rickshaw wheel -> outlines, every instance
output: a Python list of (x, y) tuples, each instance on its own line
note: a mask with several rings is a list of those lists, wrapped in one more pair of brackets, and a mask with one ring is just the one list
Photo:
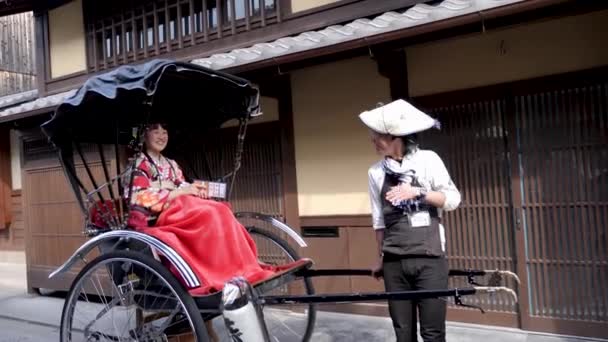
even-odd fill
[[(310, 341), (313, 332), (316, 319), (316, 308), (314, 304), (294, 306), (287, 313), (284, 305), (272, 306), (264, 306), (264, 318), (272, 341), (292, 341), (295, 339), (307, 342)], [(273, 232), (255, 227), (247, 227), (247, 229), (254, 240), (255, 240), (260, 261), (269, 264), (278, 265), (295, 261), (300, 259), (299, 254), (282, 238)], [(278, 295), (285, 294), (303, 294), (312, 295), (315, 293), (313, 284), (311, 278), (303, 278), (296, 281), (294, 281), (269, 293), (263, 293), (267, 295), (274, 294)]]
[(194, 300), (169, 270), (155, 259), (140, 252), (126, 251), (113, 251), (95, 258), (82, 269), (74, 280), (66, 298), (61, 318), (60, 335), (60, 342), (87, 341), (138, 341), (142, 342), (177, 341), (185, 337), (187, 341), (208, 342), (209, 338), (203, 320)]

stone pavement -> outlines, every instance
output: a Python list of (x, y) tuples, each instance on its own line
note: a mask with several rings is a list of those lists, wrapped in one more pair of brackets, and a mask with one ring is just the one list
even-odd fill
[[(57, 342), (60, 318), (63, 304), (63, 299), (59, 297), (27, 294), (25, 290), (25, 265), (14, 263), (0, 263), (0, 342)], [(312, 341), (318, 342), (342, 342), (351, 341), (382, 342), (394, 340), (390, 319), (383, 317), (377, 317), (326, 312), (319, 312)], [(451, 342), (489, 341), (504, 342), (510, 341), (521, 342), (562, 342), (607, 341), (607, 340), (589, 339), (528, 332), (517, 329), (511, 329), (487, 326), (448, 322), (447, 340)], [(217, 331), (222, 337), (222, 342), (230, 342), (221, 319), (215, 319), (214, 324)], [(295, 314), (281, 315), (282, 322), (288, 327), (298, 321)]]

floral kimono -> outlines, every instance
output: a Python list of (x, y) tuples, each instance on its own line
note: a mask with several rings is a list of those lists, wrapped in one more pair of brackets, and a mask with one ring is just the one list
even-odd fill
[(154, 161), (141, 153), (136, 162), (135, 171), (132, 188), (133, 194), (131, 200), (132, 209), (144, 213), (148, 222), (152, 224), (158, 217), (163, 210), (167, 208), (169, 193), (173, 190), (190, 184), (185, 181), (182, 171), (175, 161), (163, 156), (160, 161)]
[(277, 270), (266, 265), (262, 265), (258, 262), (256, 244), (242, 224), (235, 218), (228, 204), (185, 194), (169, 201), (169, 193), (174, 189), (188, 185), (179, 166), (172, 160), (162, 157), (161, 162), (154, 162), (142, 155), (136, 162), (137, 168), (133, 183), (132, 210), (145, 210), (153, 220), (149, 220), (150, 224), (135, 225), (135, 229), (157, 238), (173, 248), (192, 268), (202, 283), (201, 287), (189, 290), (192, 295), (202, 295), (221, 290), (226, 282), (236, 276), (241, 276), (253, 283), (272, 276)]

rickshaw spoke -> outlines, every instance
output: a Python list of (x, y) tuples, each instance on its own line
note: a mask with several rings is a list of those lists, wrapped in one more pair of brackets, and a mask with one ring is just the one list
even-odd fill
[[(129, 328), (131, 326), (130, 322), (131, 324), (131, 320), (133, 316), (132, 314), (130, 315), (129, 316), (127, 322), (127, 324), (125, 326), (125, 330)], [(129, 330), (129, 331), (133, 331), (131, 330), (133, 329)], [(124, 334), (124, 331), (123, 332)]]
[[(108, 312), (111, 311), (111, 308), (108, 308), (107, 306), (97, 314), (94, 320), (88, 324), (85, 328), (85, 330), (88, 330), (91, 326)], [(111, 302), (111, 303), (115, 303), (114, 302), (119, 300), (120, 299), (116, 299)], [(117, 330), (116, 328), (115, 326), (115, 330)]]
[(179, 311), (177, 307), (176, 309), (172, 311), (166, 319), (166, 321), (161, 325), (160, 330), (163, 331), (169, 326), (170, 326), (173, 318), (180, 310)]
[[(103, 288), (99, 279), (99, 274), (95, 274), (100, 284), (101, 289), (104, 300), (106, 297)], [(118, 329), (117, 327), (114, 319), (112, 319), (112, 324), (116, 333), (118, 333)], [(113, 279), (113, 275), (111, 269), (106, 268), (106, 271), (108, 271), (110, 279)], [(117, 292), (118, 297), (118, 301), (121, 302), (122, 298), (120, 292)], [(113, 284), (112, 289), (114, 289), (114, 283), (115, 282), (111, 281), (109, 282)], [(112, 299), (111, 303), (114, 303), (116, 299)], [(106, 302), (106, 310), (108, 305), (107, 300)], [(113, 314), (113, 310), (112, 313), (112, 317), (114, 317)], [(112, 310), (112, 308), (109, 309)]]
[[(85, 327), (85, 334), (89, 331), (91, 326), (102, 318), (108, 311), (111, 312), (112, 319), (112, 325), (116, 334), (119, 335), (120, 333), (119, 329), (116, 325), (116, 321), (114, 318), (114, 309), (118, 303), (123, 303), (124, 306), (127, 307), (125, 299), (121, 295), (119, 289), (113, 281), (108, 282), (111, 284), (111, 288), (116, 292), (117, 296), (111, 296), (114, 298), (109, 302), (107, 301), (105, 292), (103, 289), (103, 285), (100, 278), (99, 273), (95, 273), (95, 277), (96, 283), (91, 280), (91, 282), (95, 288), (101, 300), (105, 307), (101, 312), (97, 314), (96, 318)], [(113, 274), (110, 267), (104, 270), (109, 273), (109, 279), (113, 279)], [(129, 320), (122, 330), (124, 334), (124, 332), (128, 326)], [(105, 337), (110, 335), (104, 334)]]
[[(96, 292), (98, 296), (102, 302), (104, 306), (104, 308), (101, 313), (105, 313), (108, 305), (106, 299), (105, 301), (105, 296), (102, 292), (101, 294), (100, 291), (97, 286), (97, 283), (92, 279), (88, 280), (90, 281)], [(89, 328), (101, 317), (98, 313), (97, 317), (90, 322), (84, 327), (84, 332), (86, 336), (89, 330)], [(99, 275), (96, 275), (95, 280), (99, 281), (98, 276)], [(103, 286), (99, 283), (99, 288)]]
[[(127, 307), (127, 305), (123, 299), (121, 295), (118, 285), (113, 281), (108, 282), (112, 285), (112, 289), (116, 294), (123, 306)], [(112, 280), (114, 279), (113, 267), (106, 267), (106, 270), (109, 274), (109, 279)], [(112, 320), (116, 333), (118, 333), (118, 330), (114, 322), (115, 322), (114, 310), (112, 310)], [(123, 326), (121, 336), (123, 335), (125, 331), (128, 327), (128, 322)]]
[[(264, 319), (269, 330), (270, 337), (274, 339), (281, 339), (282, 333), (289, 332), (289, 336), (296, 336), (301, 341), (309, 341), (313, 331), (316, 314), (316, 310), (314, 305), (303, 305), (305, 312), (301, 314), (292, 310), (292, 308), (278, 307), (264, 304), (263, 309)], [(254, 239), (258, 247), (259, 259), (262, 263), (277, 265), (283, 265), (300, 259), (296, 251), (284, 240), (272, 232), (254, 227), (247, 227), (248, 231)], [(314, 289), (309, 278), (302, 278), (276, 288), (267, 294), (314, 294)], [(291, 321), (295, 324), (287, 325), (283, 318), (286, 316), (279, 316), (278, 312), (284, 312), (287, 316), (293, 314)]]
[[(202, 331), (192, 322), (197, 319), (204, 330), (204, 324), (192, 298), (191, 306), (187, 309), (184, 305), (185, 297), (180, 297), (176, 290), (181, 290), (182, 295), (188, 295), (174, 278), (172, 286), (165, 277), (173, 276), (162, 265), (142, 262), (146, 258), (134, 252), (111, 252), (107, 255), (98, 257), (78, 275), (75, 285), (68, 296), (67, 303), (70, 307), (63, 312), (68, 315), (62, 318), (61, 334), (63, 342), (80, 341), (82, 336), (89, 341), (166, 341), (169, 336), (165, 334), (192, 332), (198, 336)], [(122, 255), (133, 256), (133, 260), (122, 259)], [(110, 258), (114, 255), (121, 256), (116, 258)], [(84, 327), (81, 332), (78, 327)]]

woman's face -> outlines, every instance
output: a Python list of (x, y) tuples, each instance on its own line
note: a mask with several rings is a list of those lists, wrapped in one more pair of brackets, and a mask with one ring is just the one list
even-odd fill
[(391, 135), (385, 134), (381, 134), (370, 130), (370, 137), (373, 144), (378, 154), (384, 156), (393, 156), (399, 153), (399, 150), (402, 144), (400, 139), (394, 139)]
[(145, 143), (148, 151), (160, 154), (166, 147), (168, 142), (168, 131), (159, 125), (147, 130), (145, 137)]

